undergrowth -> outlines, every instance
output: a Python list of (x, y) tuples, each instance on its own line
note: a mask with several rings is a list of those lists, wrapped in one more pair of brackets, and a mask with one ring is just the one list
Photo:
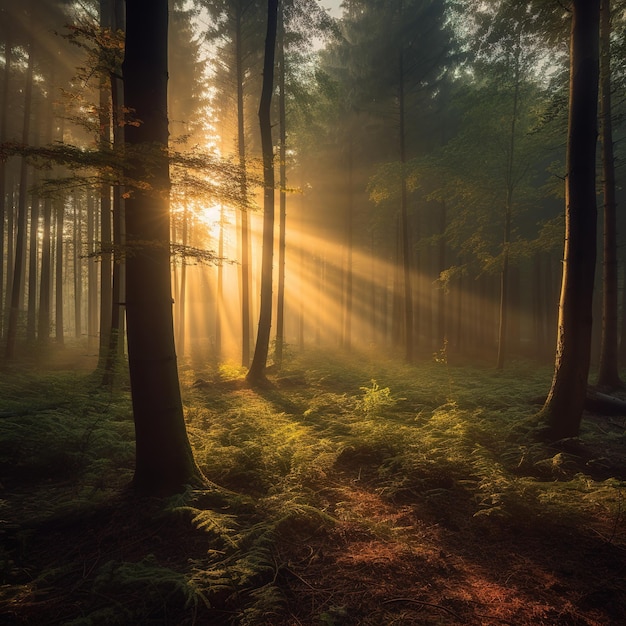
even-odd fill
[[(268, 624), (281, 615), (286, 601), (280, 582), (290, 565), (280, 560), (276, 545), (326, 532), (348, 519), (381, 536), (402, 529), (368, 523), (367, 512), (349, 510), (348, 486), (368, 485), (386, 502), (419, 507), (432, 522), (478, 532), (483, 530), (543, 528), (546, 533), (578, 525), (598, 533), (608, 543), (624, 547), (623, 475), (608, 475), (614, 466), (591, 452), (605, 434), (592, 423), (585, 425), (582, 439), (588, 443), (587, 454), (521, 439), (516, 427), (537, 410), (531, 400), (546, 391), (551, 371), (523, 361), (500, 373), (486, 368), (452, 367), (442, 355), (416, 367), (391, 361), (307, 353), (292, 357), (272, 379), (274, 387), (258, 391), (246, 387), (242, 369), (226, 366), (200, 371), (181, 370), (187, 425), (196, 459), (205, 475), (224, 490), (221, 494), (190, 490), (160, 505), (160, 513), (134, 528), (135, 542), (111, 559), (100, 553), (83, 577), (90, 592), (81, 598), (80, 613), (65, 622), (74, 625), (126, 623), (201, 623), (209, 614), (212, 623)], [(0, 465), (6, 490), (18, 500), (32, 529), (64, 516), (94, 510), (130, 481), (133, 459), (133, 431), (129, 396), (123, 391), (101, 392), (90, 378), (60, 373), (44, 377), (19, 374), (1, 381), (4, 417), (0, 421)], [(67, 574), (53, 570), (25, 575), (29, 538), (20, 519), (7, 520), (3, 532), (11, 537), (13, 548), (4, 551), (0, 568), (6, 591), (5, 606), (13, 607), (19, 585), (54, 586)], [(161, 542), (144, 547), (142, 532), (153, 523)], [(178, 554), (177, 535), (194, 537), (189, 553)], [(103, 536), (114, 526), (102, 522), (96, 529)], [(611, 434), (615, 442), (624, 443), (624, 434)], [(317, 617), (323, 624), (327, 611)]]

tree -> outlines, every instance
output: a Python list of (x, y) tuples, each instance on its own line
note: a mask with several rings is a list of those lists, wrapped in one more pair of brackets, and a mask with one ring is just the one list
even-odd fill
[[(5, 354), (6, 358), (14, 358), (16, 353), (16, 346), (18, 330), (18, 319), (20, 307), (20, 298), (24, 288), (24, 262), (26, 251), (27, 211), (27, 190), (28, 172), (26, 159), (23, 155), (21, 160), (20, 175), (20, 184), (17, 219), (17, 231), (15, 251), (15, 261), (13, 267), (13, 275), (9, 306), (9, 312), (7, 328), (7, 340)], [(24, 113), (22, 133), (22, 140), (24, 145), (28, 144), (30, 134), (34, 63), (34, 42), (31, 36), (28, 46), (28, 63), (26, 77), (26, 83), (24, 91)]]
[(548, 435), (553, 440), (578, 436), (587, 388), (591, 349), (592, 307), (596, 253), (597, 212), (595, 179), (599, 69), (599, 36), (600, 0), (573, 0), (570, 42), (570, 84), (565, 193), (565, 206), (566, 229), (554, 375), (550, 391), (539, 418), (547, 423)]
[(600, 122), (601, 135), (604, 207), (603, 223), (603, 308), (601, 346), (598, 380), (598, 385), (610, 388), (618, 388), (622, 386), (618, 369), (618, 303), (617, 238), (617, 206), (612, 124), (611, 87), (611, 9), (610, 0), (602, 0), (600, 33), (601, 41), (600, 68)]
[(169, 245), (169, 187), (167, 91), (168, 0), (126, 0), (126, 44), (123, 64), (125, 109), (133, 113), (125, 128), (125, 143), (127, 155), (127, 184), (133, 188), (126, 201), (127, 291), (127, 330), (130, 378), (136, 437), (136, 466), (133, 484), (137, 492), (149, 495), (165, 495), (181, 490), (185, 484), (200, 482), (201, 474), (195, 463), (185, 427), (174, 346)]
[(215, 20), (215, 26), (208, 35), (209, 39), (220, 43), (218, 60), (216, 60), (218, 79), (222, 81), (222, 90), (225, 82), (235, 91), (235, 107), (227, 96), (228, 91), (222, 91), (222, 102), (218, 106), (220, 116), (227, 117), (233, 108), (236, 113), (236, 149), (240, 172), (239, 176), (240, 194), (240, 254), (241, 258), (240, 273), (242, 343), (242, 355), (241, 362), (244, 367), (250, 366), (251, 340), (251, 241), (249, 212), (252, 206), (248, 168), (249, 158), (247, 112), (247, 94), (252, 91), (249, 84), (258, 76), (257, 63), (262, 50), (261, 41), (261, 4), (252, 0), (202, 0)]
[(267, 32), (265, 46), (265, 55), (263, 71), (263, 85), (259, 108), (259, 118), (262, 142), (264, 193), (262, 267), (261, 274), (261, 299), (257, 337), (253, 359), (246, 379), (252, 383), (260, 383), (265, 377), (265, 370), (268, 355), (272, 312), (272, 288), (274, 225), (274, 191), (275, 184), (271, 122), (271, 104), (274, 81), (274, 66), (277, 31), (278, 0), (268, 0)]

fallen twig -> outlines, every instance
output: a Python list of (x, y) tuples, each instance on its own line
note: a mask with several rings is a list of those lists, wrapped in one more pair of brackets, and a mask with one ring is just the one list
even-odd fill
[(386, 600), (381, 603), (386, 604), (401, 602), (406, 602), (416, 604), (423, 606), (427, 606), (433, 608), (439, 609), (455, 617), (458, 621), (463, 622), (464, 620), (456, 613), (452, 610), (442, 605), (426, 601), (419, 600), (411, 598), (406, 598), (403, 597), (399, 598), (395, 598)]

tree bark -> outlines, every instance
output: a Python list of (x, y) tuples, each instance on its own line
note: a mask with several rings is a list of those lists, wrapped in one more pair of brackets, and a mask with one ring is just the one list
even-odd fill
[(400, 122), (399, 132), (401, 173), (401, 236), (403, 269), (404, 291), (405, 352), (405, 358), (408, 363), (412, 362), (414, 358), (413, 313), (413, 301), (411, 279), (410, 237), (409, 233), (408, 198), (406, 164), (405, 96), (404, 52), (401, 47), (400, 54), (399, 95), (398, 99)]
[(604, 207), (603, 224), (603, 296), (602, 307), (603, 313), (598, 385), (613, 389), (623, 386), (619, 376), (618, 359), (618, 273), (617, 250), (617, 210), (612, 126), (610, 48), (611, 26), (611, 17), (610, 0), (602, 0), (600, 33), (601, 43), (600, 68), (600, 119), (601, 135)]
[(548, 436), (554, 440), (578, 436), (586, 392), (590, 361), (593, 294), (596, 254), (597, 213), (595, 179), (595, 157), (597, 137), (597, 116), (599, 57), (599, 24), (600, 0), (573, 0), (570, 52), (570, 85), (566, 182), (566, 228), (555, 368), (552, 385), (539, 418), (547, 422)]
[(63, 236), (64, 214), (64, 197), (55, 201), (55, 258), (56, 262), (55, 271), (55, 341), (61, 347), (64, 343), (64, 318), (63, 311), (64, 307), (63, 288)]
[(278, 26), (279, 32), (278, 44), (279, 52), (279, 124), (280, 134), (279, 157), (280, 161), (279, 170), (279, 223), (278, 280), (276, 323), (276, 342), (274, 359), (277, 366), (282, 365), (284, 340), (285, 276), (286, 228), (286, 99), (285, 88), (286, 84), (285, 47), (284, 0), (280, 5)]
[[(25, 157), (22, 157), (21, 162), (17, 222), (17, 231), (15, 249), (15, 259), (13, 267), (13, 277), (10, 296), (9, 313), (7, 329), (6, 358), (10, 359), (15, 357), (17, 339), (20, 304), (24, 288), (24, 271), (27, 230), (27, 194), (28, 170)], [(29, 140), (30, 132), (33, 76), (34, 72), (34, 46), (31, 39), (28, 46), (29, 51), (24, 96), (24, 113), (22, 133), (22, 144), (27, 145)]]
[[(112, 269), (110, 306), (111, 306), (108, 344), (104, 366), (103, 379), (103, 385), (110, 386), (114, 383), (116, 366), (120, 357), (123, 353), (124, 316), (123, 314), (125, 286), (125, 263), (123, 251), (124, 245), (124, 192), (122, 184), (119, 182), (113, 186), (112, 219)], [(118, 152), (123, 152), (124, 137), (123, 132), (123, 82), (121, 78), (121, 68), (112, 68), (109, 74), (113, 148)], [(124, 30), (123, 0), (114, 0), (113, 5), (109, 7), (112, 28), (116, 30)]]
[[(5, 233), (6, 201), (6, 161), (0, 158), (0, 338), (4, 333), (5, 309), (4, 275), (5, 269)], [(5, 59), (2, 84), (2, 102), (0, 112), (0, 142), (4, 142), (7, 138), (9, 80), (10, 79), (12, 46), (11, 35), (11, 29), (7, 27), (6, 38), (4, 44), (4, 59)]]
[[(105, 180), (100, 186), (100, 329), (98, 370), (105, 371), (111, 337), (112, 311), (113, 304), (112, 287), (113, 254), (112, 235), (112, 210), (111, 185)], [(103, 74), (100, 78), (99, 91), (99, 105), (98, 110), (100, 135), (98, 139), (101, 150), (108, 151), (111, 147), (111, 96), (109, 78)], [(110, 28), (112, 23), (112, 8), (110, 0), (100, 0), (100, 28)]]
[(244, 104), (244, 83), (242, 25), (244, 9), (238, 2), (236, 7), (235, 52), (237, 95), (238, 151), (241, 181), (240, 186), (242, 208), (241, 213), (241, 300), (242, 322), (242, 367), (248, 367), (250, 363), (250, 257), (248, 197), (246, 166), (246, 154)]
[(253, 359), (247, 375), (248, 382), (256, 384), (264, 381), (268, 355), (272, 312), (272, 289), (274, 222), (274, 200), (275, 186), (271, 124), (271, 105), (274, 77), (274, 65), (277, 29), (277, 20), (278, 0), (268, 0), (268, 13), (263, 74), (263, 85), (259, 108), (259, 117), (263, 158), (264, 188), (263, 239), (261, 279), (261, 297), (257, 338)]
[(503, 255), (501, 273), (499, 319), (497, 369), (503, 369), (507, 351), (508, 328), (509, 294), (510, 279), (509, 274), (509, 249), (511, 238), (511, 229), (514, 187), (514, 173), (516, 138), (516, 132), (518, 112), (520, 79), (521, 31), (521, 26), (518, 25), (518, 34), (517, 44), (514, 55), (514, 88), (510, 129), (506, 175), (506, 196), (504, 222)]
[(175, 354), (172, 307), (169, 238), (170, 233), (167, 91), (168, 0), (127, 0), (126, 46), (123, 67), (125, 86), (125, 109), (142, 122), (137, 125), (125, 124), (125, 139), (128, 162), (127, 181), (137, 181), (126, 201), (125, 221), (128, 253), (126, 263), (127, 291), (127, 332), (131, 389), (136, 439), (136, 465), (133, 483), (136, 492), (146, 495), (166, 495), (182, 490), (186, 484), (201, 481), (202, 477), (195, 463), (185, 427)]

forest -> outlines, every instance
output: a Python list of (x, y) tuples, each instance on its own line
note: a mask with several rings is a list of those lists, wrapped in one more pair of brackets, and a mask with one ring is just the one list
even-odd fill
[(617, 626), (626, 622), (626, 261), (622, 210), (626, 125), (626, 0), (0, 0), (0, 623), (10, 625), (388, 626), (405, 625)]

